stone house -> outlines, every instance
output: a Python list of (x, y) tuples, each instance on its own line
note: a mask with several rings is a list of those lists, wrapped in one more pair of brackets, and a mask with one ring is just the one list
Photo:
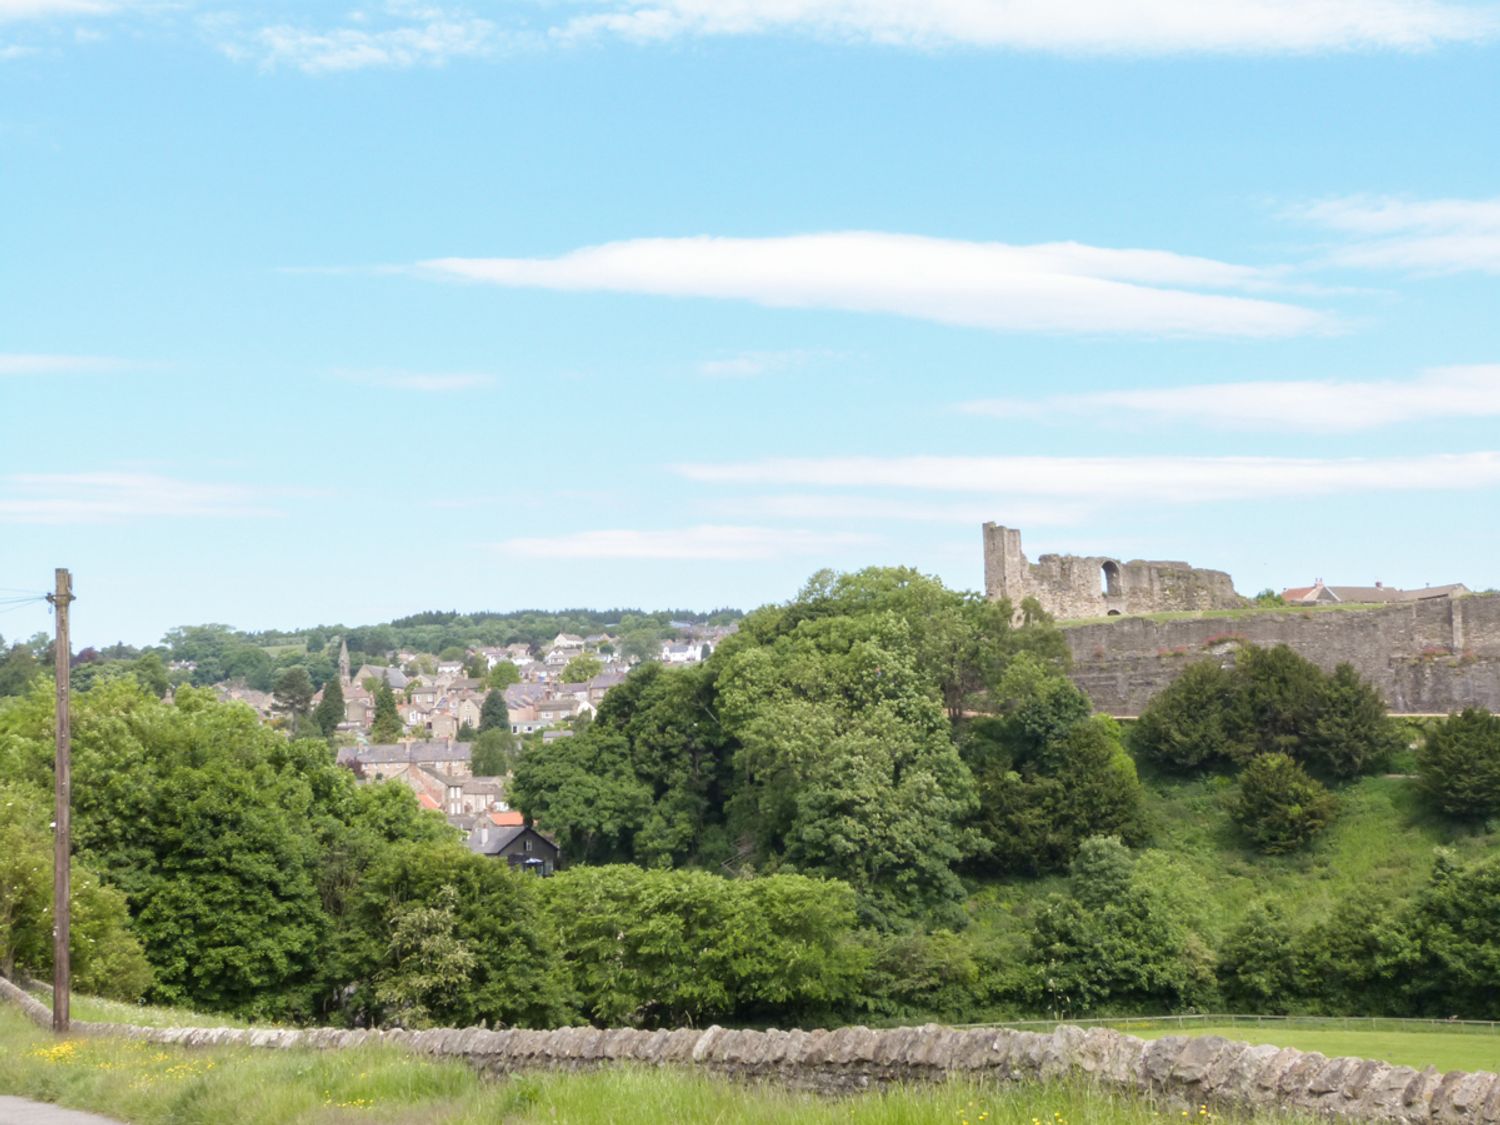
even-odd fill
[(486, 818), (482, 818), (470, 833), (467, 843), (471, 851), (507, 862), (511, 867), (544, 877), (549, 876), (556, 871), (561, 858), (559, 846), (533, 828), (524, 826), (503, 828), (495, 826)]
[(415, 765), (423, 766), (448, 777), (466, 778), (471, 775), (471, 744), (466, 742), (428, 740), (341, 748), (336, 759), (340, 764), (359, 765), (367, 779), (378, 780), (397, 776), (404, 767)]

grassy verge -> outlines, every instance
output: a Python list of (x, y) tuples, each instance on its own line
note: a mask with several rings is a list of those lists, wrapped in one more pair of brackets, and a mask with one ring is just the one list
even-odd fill
[[(354, 1122), (451, 1125), (556, 1122), (656, 1125), (661, 1122), (776, 1123), (907, 1125), (930, 1122), (976, 1125), (1000, 1122), (1093, 1123), (1100, 1125), (1142, 1125), (1183, 1120), (1183, 1111), (1141, 1099), (1112, 1096), (1084, 1085), (1060, 1084), (1002, 1087), (966, 1081), (898, 1088), (847, 1098), (825, 1098), (767, 1087), (747, 1087), (691, 1073), (622, 1067), (575, 1075), (536, 1073), (487, 1083), (461, 1064), (429, 1061), (379, 1047), (336, 1052), (166, 1048), (116, 1039), (53, 1039), (7, 1007), (0, 1010), (0, 1091), (100, 1112), (142, 1125), (273, 1125)], [(1278, 1115), (1221, 1118), (1205, 1109), (1192, 1117), (1268, 1125), (1308, 1120)]]
[[(222, 1013), (202, 1013), (186, 1009), (162, 1007), (121, 1002), (72, 992), (70, 1003), (70, 1016), (76, 1021), (128, 1024), (146, 1027), (167, 1027), (240, 1028), (281, 1026), (267, 1023), (253, 1023)], [(39, 983), (29, 987), (39, 1001), (50, 1008), (52, 1001), (51, 986)]]

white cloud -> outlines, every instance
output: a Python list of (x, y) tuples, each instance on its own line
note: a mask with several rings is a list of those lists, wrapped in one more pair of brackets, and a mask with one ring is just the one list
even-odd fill
[(698, 366), (699, 374), (712, 378), (747, 378), (804, 367), (808, 363), (837, 354), (829, 351), (798, 349), (767, 351), (749, 351), (703, 361)]
[(1089, 504), (1047, 502), (1017, 503), (1007, 498), (994, 502), (948, 503), (944, 502), (897, 500), (879, 497), (818, 494), (789, 494), (722, 501), (714, 506), (718, 510), (744, 516), (795, 519), (924, 522), (968, 525), (996, 519), (997, 503), (1003, 503), (1006, 519), (1014, 524), (1026, 526), (1069, 525), (1081, 522), (1094, 511)]
[(237, 485), (191, 482), (155, 474), (115, 472), (59, 474), (18, 474), (0, 477), (0, 523), (88, 524), (117, 522), (137, 518), (261, 517), (281, 514), (268, 502), (272, 495), (266, 490)]
[(525, 557), (572, 559), (646, 559), (691, 561), (760, 560), (825, 553), (872, 542), (872, 536), (735, 525), (700, 525), (676, 530), (633, 530), (621, 529), (582, 531), (551, 537), (509, 539), (498, 545), (503, 552)]
[(487, 57), (500, 46), (501, 30), (492, 21), (426, 5), (392, 4), (379, 13), (355, 12), (347, 25), (323, 29), (287, 24), (262, 27), (243, 35), (230, 35), (220, 45), (233, 58), (251, 58), (267, 68), (289, 67), (314, 75), (378, 68), (407, 69), (420, 66), (442, 66), (454, 59)]
[(1500, 198), (1471, 200), (1447, 199), (1421, 201), (1382, 197), (1357, 196), (1326, 201), (1299, 209), (1296, 216), (1356, 237), (1350, 244), (1334, 249), (1329, 256), (1332, 264), (1357, 268), (1406, 270), (1427, 273), (1473, 272), (1500, 273)]
[(109, 374), (126, 372), (139, 368), (138, 364), (117, 357), (55, 354), (0, 353), (0, 376), (33, 376), (83, 374)]
[(72, 16), (100, 15), (115, 11), (120, 5), (104, 0), (0, 0), (0, 23), (14, 21)]
[(493, 385), (496, 379), (489, 374), (455, 372), (451, 373), (427, 373), (379, 369), (375, 370), (341, 370), (334, 371), (335, 377), (347, 381), (396, 390), (405, 390), (429, 393), (446, 393), (478, 389)]
[(1324, 432), (1353, 432), (1387, 425), (1432, 419), (1500, 416), (1500, 364), (1435, 368), (1407, 381), (1272, 381), (1190, 385), (1172, 388), (1107, 391), (1029, 399), (999, 398), (963, 403), (959, 409), (970, 414), (1033, 420), (1061, 420), (1082, 415), (1101, 419), (1130, 415), (1159, 420), (1185, 422), (1230, 429)]
[(1235, 500), (1365, 492), (1474, 489), (1500, 486), (1500, 452), (1482, 452), (1408, 457), (1328, 459), (1233, 456), (1219, 457), (1063, 457), (949, 456), (778, 458), (739, 462), (682, 464), (674, 468), (680, 475), (700, 482), (781, 486), (921, 489), (933, 492), (983, 492), (995, 497), (1053, 498), (1094, 503), (1133, 504)]
[(427, 276), (515, 287), (746, 300), (770, 307), (821, 308), (899, 315), (948, 324), (995, 330), (1183, 336), (1281, 337), (1331, 330), (1335, 322), (1320, 312), (1287, 303), (1194, 290), (1261, 288), (1275, 284), (1281, 272), (1152, 250), (1114, 249), (1067, 243), (1020, 246), (859, 231), (762, 238), (697, 237), (630, 240), (582, 248), (556, 258), (445, 258), (420, 263), (416, 269)]
[(612, 0), (575, 17), (559, 31), (565, 38), (609, 34), (647, 42), (679, 37), (801, 34), (903, 47), (938, 48), (954, 46), (1086, 54), (1119, 53), (1157, 55), (1186, 52), (1291, 53), (1369, 49), (1423, 50), (1447, 42), (1481, 42), (1496, 35), (1496, 8), (1418, 0), (995, 0)]

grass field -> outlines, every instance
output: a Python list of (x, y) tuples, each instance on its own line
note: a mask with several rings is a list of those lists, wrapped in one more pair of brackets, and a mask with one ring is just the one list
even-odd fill
[(1141, 1038), (1153, 1039), (1168, 1035), (1218, 1035), (1243, 1042), (1264, 1043), (1318, 1052), (1330, 1057), (1348, 1056), (1375, 1059), (1421, 1069), (1431, 1065), (1441, 1071), (1456, 1070), (1500, 1072), (1500, 1032), (1484, 1030), (1417, 1030), (1377, 1028), (1371, 1030), (1322, 1027), (1292, 1020), (1285, 1023), (1170, 1026), (1122, 1022), (1110, 1025)]
[[(685, 1072), (616, 1068), (575, 1075), (537, 1073), (485, 1082), (461, 1064), (428, 1061), (379, 1047), (337, 1052), (169, 1048), (117, 1039), (56, 1038), (32, 1026), (13, 1008), (0, 1010), (0, 1092), (101, 1112), (142, 1125), (263, 1125), (361, 1123), (460, 1125), (556, 1122), (656, 1125), (663, 1122), (706, 1122), (740, 1125), (794, 1121), (811, 1125), (916, 1125), (929, 1122), (974, 1125), (997, 1123), (1144, 1125), (1183, 1120), (1182, 1111), (1140, 1099), (1110, 1096), (1083, 1085), (996, 1086), (957, 1081), (841, 1098), (826, 1098), (765, 1087), (748, 1087)], [(1206, 1111), (1193, 1118), (1264, 1125), (1309, 1121), (1287, 1116), (1225, 1117)]]

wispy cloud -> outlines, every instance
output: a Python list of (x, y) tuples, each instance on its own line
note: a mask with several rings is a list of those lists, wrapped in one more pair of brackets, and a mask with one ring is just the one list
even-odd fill
[(1457, 199), (1411, 200), (1386, 197), (1356, 196), (1325, 201), (1298, 209), (1293, 215), (1354, 237), (1353, 241), (1330, 252), (1332, 264), (1357, 268), (1442, 273), (1473, 271), (1500, 274), (1500, 198), (1469, 200)]
[[(714, 510), (742, 517), (866, 521), (873, 520), (971, 525), (996, 518), (996, 503), (985, 501), (957, 503), (892, 499), (880, 497), (827, 494), (787, 494), (724, 500), (713, 504)], [(1094, 507), (1085, 503), (1036, 502), (1019, 504), (1008, 498), (1000, 498), (1008, 522), (1026, 526), (1069, 525), (1081, 522), (1092, 513)]]
[(407, 371), (383, 369), (361, 370), (337, 369), (333, 375), (341, 380), (389, 389), (433, 393), (448, 393), (479, 389), (495, 384), (495, 377), (487, 374), (458, 372), (440, 373)]
[(341, 26), (323, 27), (286, 23), (243, 30), (235, 24), (222, 23), (215, 28), (223, 51), (232, 58), (254, 61), (269, 69), (286, 67), (314, 75), (378, 68), (440, 67), (455, 59), (487, 57), (495, 52), (502, 42), (502, 30), (495, 22), (460, 11), (424, 4), (394, 3), (373, 11), (355, 10)]
[(1241, 500), (1365, 492), (1480, 489), (1500, 486), (1500, 452), (1482, 452), (1408, 457), (1339, 459), (1256, 457), (968, 457), (948, 456), (777, 458), (737, 462), (684, 464), (674, 467), (677, 474), (696, 481), (737, 485), (872, 488), (950, 492), (986, 493), (994, 497), (1053, 498), (1085, 502), (1131, 504)]
[(60, 474), (18, 474), (0, 477), (0, 523), (81, 524), (110, 523), (142, 518), (192, 518), (263, 517), (279, 515), (272, 491), (240, 485), (188, 481), (157, 474), (120, 472), (96, 472)]
[(1422, 50), (1445, 43), (1485, 41), (1496, 35), (1497, 19), (1494, 7), (1442, 3), (1430, 0), (1087, 0), (675, 0), (618, 0), (591, 4), (559, 30), (564, 38), (609, 34), (646, 42), (692, 36), (803, 35), (915, 48), (970, 47), (1068, 53), (1157, 55), (1190, 52), (1284, 53), (1377, 49)]
[(1100, 248), (1071, 242), (1022, 246), (856, 231), (754, 239), (703, 237), (629, 240), (582, 248), (555, 258), (446, 258), (419, 263), (418, 272), (435, 278), (564, 291), (598, 291), (743, 300), (771, 307), (820, 308), (899, 315), (947, 324), (1006, 331), (1212, 337), (1282, 337), (1333, 330), (1336, 322), (1317, 310), (1271, 300), (1197, 290), (1248, 290), (1274, 285), (1283, 272), (1154, 250)]
[(1500, 364), (1435, 368), (1407, 381), (1269, 381), (1190, 385), (1170, 388), (1105, 391), (1027, 399), (1001, 398), (971, 401), (958, 407), (964, 413), (1010, 419), (1066, 421), (1081, 416), (1099, 419), (1127, 416), (1160, 421), (1183, 422), (1235, 430), (1293, 430), (1328, 433), (1361, 431), (1387, 425), (1434, 419), (1500, 416)]
[(705, 360), (698, 365), (698, 373), (710, 378), (749, 378), (801, 368), (815, 361), (831, 357), (837, 353), (821, 350), (790, 349), (786, 350), (752, 351)]
[(142, 364), (117, 357), (84, 355), (21, 353), (0, 353), (0, 376), (39, 376), (84, 374), (95, 375), (124, 373), (141, 369)]
[(817, 555), (874, 542), (874, 536), (764, 527), (705, 524), (681, 529), (663, 530), (638, 530), (618, 529), (581, 531), (552, 537), (514, 538), (497, 545), (504, 553), (535, 558), (574, 559), (646, 559), (687, 561), (764, 560), (793, 556)]
[(43, 19), (60, 17), (101, 15), (119, 10), (122, 5), (108, 0), (0, 0), (0, 23), (15, 21)]

